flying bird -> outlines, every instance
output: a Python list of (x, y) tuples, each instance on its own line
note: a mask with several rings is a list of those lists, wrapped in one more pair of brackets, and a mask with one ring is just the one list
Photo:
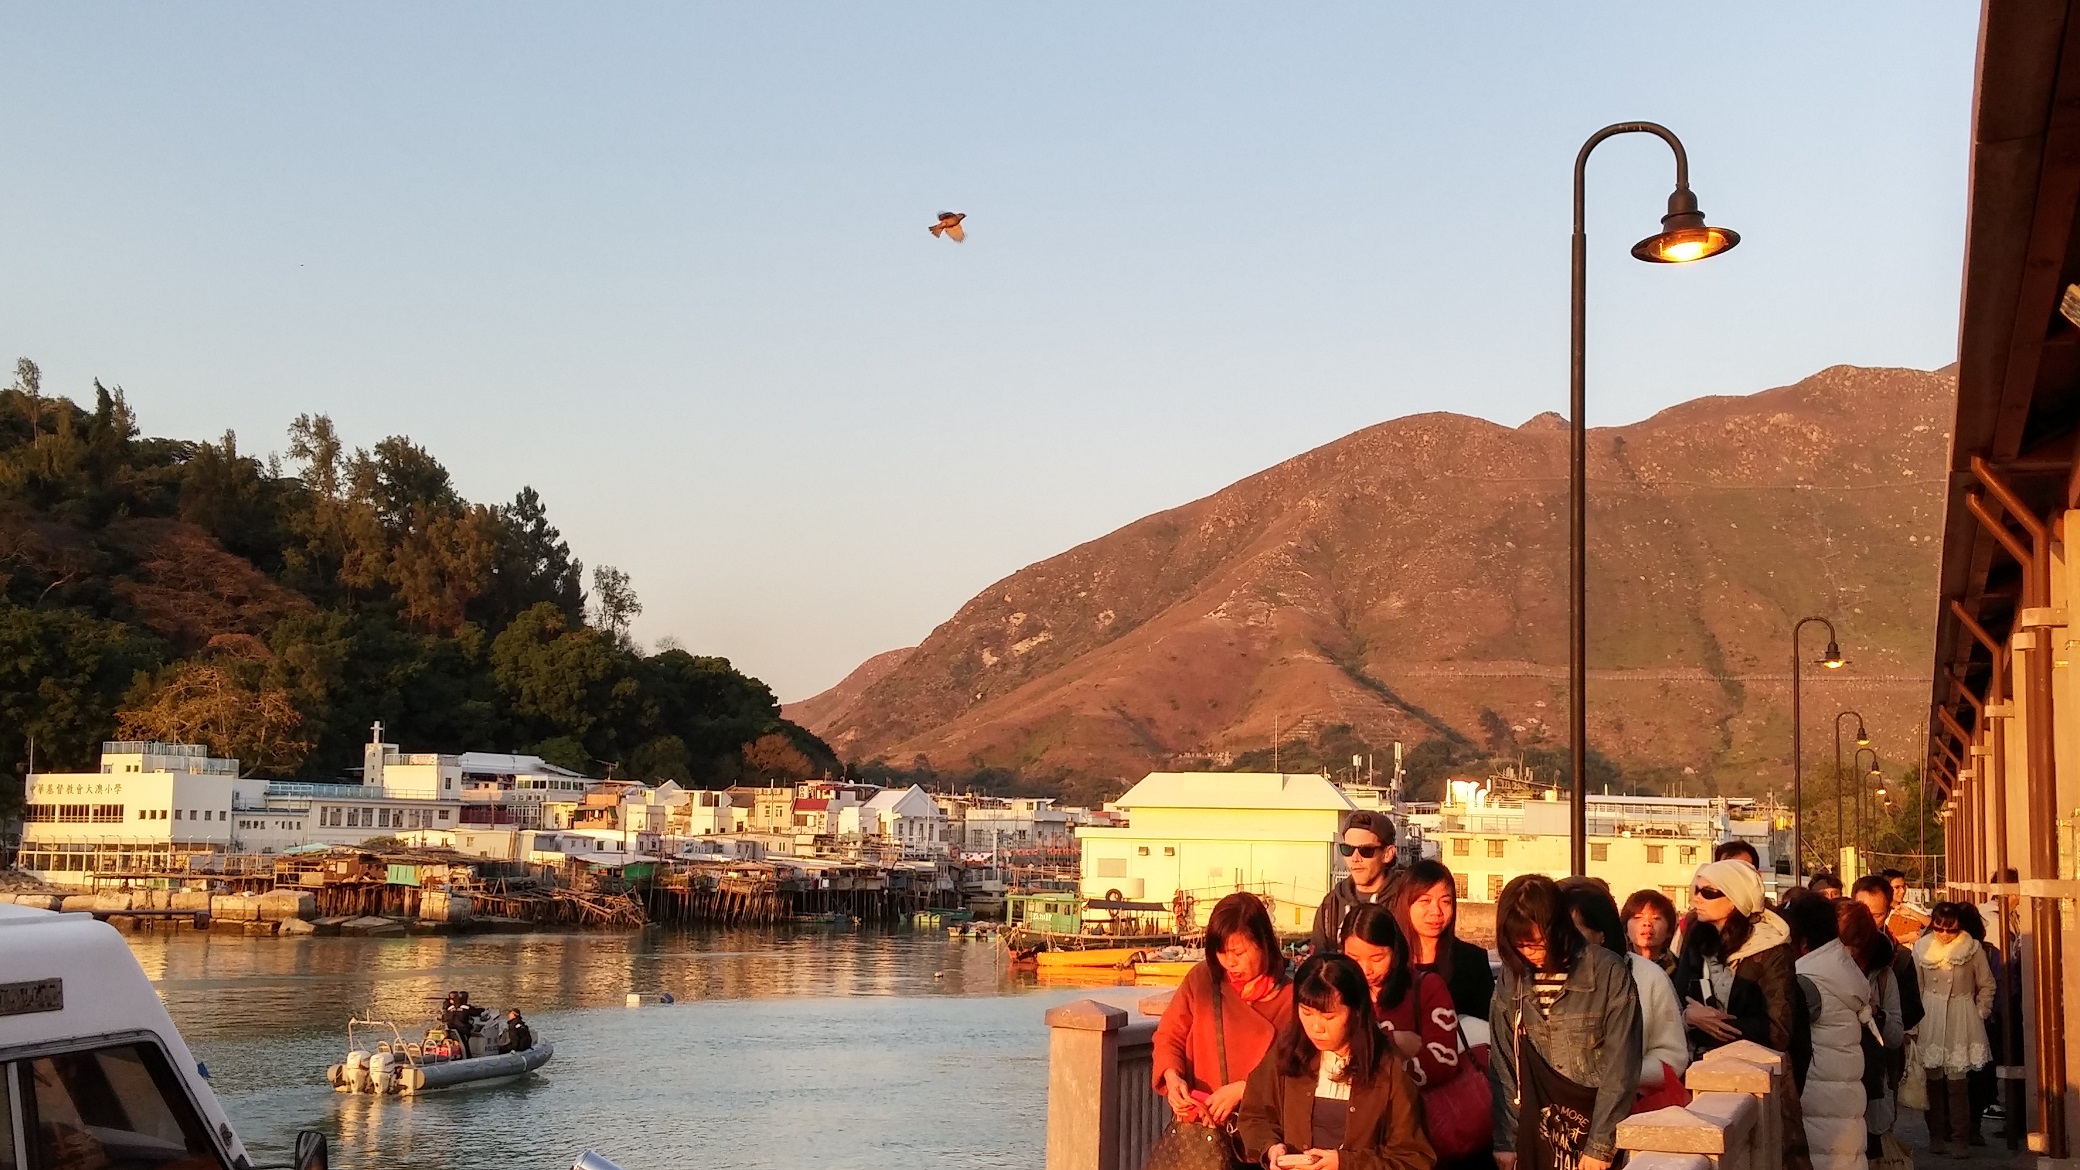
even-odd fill
[(964, 241), (964, 230), (961, 223), (965, 218), (965, 213), (941, 212), (937, 223), (929, 226), (928, 231), (937, 238), (943, 234), (958, 243)]

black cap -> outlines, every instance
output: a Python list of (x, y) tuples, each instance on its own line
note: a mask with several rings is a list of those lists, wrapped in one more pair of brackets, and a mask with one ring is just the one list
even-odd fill
[(1386, 814), (1368, 810), (1357, 810), (1348, 815), (1344, 825), (1344, 830), (1357, 829), (1374, 833), (1384, 845), (1392, 846), (1395, 842), (1395, 827)]

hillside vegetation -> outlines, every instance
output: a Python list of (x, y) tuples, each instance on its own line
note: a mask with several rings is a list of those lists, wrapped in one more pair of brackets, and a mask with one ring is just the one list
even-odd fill
[(373, 720), (406, 750), (524, 750), (585, 773), (718, 785), (750, 776), (804, 775), (837, 763), (820, 740), (783, 719), (770, 689), (722, 660), (670, 647), (645, 655), (627, 633), (641, 606), (625, 574), (601, 566), (589, 578), (530, 487), (498, 506), (463, 500), (437, 458), (402, 435), (350, 450), (325, 414), (300, 416), (288, 427), (287, 467), (242, 453), (235, 436), (199, 442), (143, 436), (122, 390), (94, 384), (91, 405), (43, 393), (38, 367), (24, 359), (0, 399), (0, 777), (24, 770), (32, 744), (38, 770), (92, 768), (102, 740), (119, 737), (201, 742), (263, 776), (338, 777), (358, 763)]

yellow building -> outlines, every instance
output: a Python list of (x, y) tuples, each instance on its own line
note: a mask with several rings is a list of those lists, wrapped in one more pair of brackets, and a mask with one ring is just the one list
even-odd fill
[(1233, 891), (1246, 890), (1267, 896), (1280, 932), (1304, 932), (1339, 872), (1333, 847), (1344, 817), (1354, 806), (1333, 783), (1321, 776), (1260, 773), (1158, 773), (1151, 773), (1113, 804), (1128, 823), (1113, 827), (1084, 826), (1076, 830), (1081, 849), (1081, 889), (1085, 896), (1172, 904), (1181, 891), (1195, 903), (1195, 919), (1202, 924), (1214, 901)]
[[(1734, 837), (1749, 841), (1762, 856), (1765, 887), (1773, 893), (1791, 880), (1773, 872), (1779, 833), (1752, 801), (1742, 799), (1603, 796), (1587, 796), (1588, 874), (1605, 880), (1619, 902), (1638, 889), (1657, 889), (1685, 908), (1696, 866), (1708, 862), (1717, 843)], [(1453, 798), (1438, 806), (1434, 815), (1412, 809), (1412, 819), (1423, 824), (1425, 853), (1451, 868), (1461, 900), (1493, 903), (1510, 879), (1527, 872), (1563, 876), (1570, 872), (1569, 804), (1555, 792), (1550, 800), (1490, 801), (1469, 785), (1454, 785)]]

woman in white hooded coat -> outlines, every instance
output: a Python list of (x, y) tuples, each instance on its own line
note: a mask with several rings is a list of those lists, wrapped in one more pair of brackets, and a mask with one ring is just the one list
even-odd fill
[(1872, 1017), (1869, 980), (1839, 940), (1834, 901), (1812, 891), (1797, 891), (1780, 908), (1799, 955), (1794, 967), (1810, 1008), (1812, 1056), (1800, 1097), (1811, 1159), (1816, 1170), (1864, 1170), (1868, 1167), (1863, 1034)]

